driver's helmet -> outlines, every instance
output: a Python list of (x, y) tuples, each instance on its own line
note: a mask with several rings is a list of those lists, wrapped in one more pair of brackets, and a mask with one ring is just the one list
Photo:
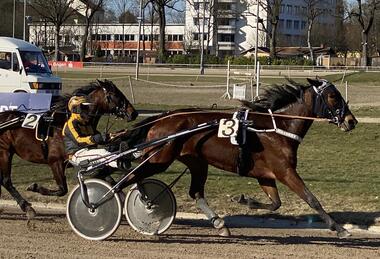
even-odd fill
[(72, 97), (71, 97), (68, 103), (68, 110), (72, 113), (80, 114), (84, 111), (88, 111), (91, 104), (87, 99), (85, 96), (74, 96)]

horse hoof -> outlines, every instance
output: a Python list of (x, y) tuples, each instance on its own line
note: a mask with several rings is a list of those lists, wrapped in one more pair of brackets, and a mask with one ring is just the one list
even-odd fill
[(219, 236), (226, 237), (230, 237), (231, 235), (230, 230), (226, 227), (224, 227), (220, 229), (219, 232)]
[(351, 235), (347, 230), (341, 230), (343, 231), (339, 231), (337, 234), (338, 237), (342, 239), (352, 236)]
[(223, 228), (224, 226), (224, 221), (223, 219), (218, 217), (219, 218), (215, 218), (212, 222), (212, 223), (214, 227), (214, 228), (219, 229)]
[(28, 186), (26, 190), (29, 191), (33, 192), (37, 192), (37, 187), (38, 187), (37, 183), (32, 183), (32, 184)]
[(246, 201), (245, 196), (244, 194), (240, 194), (242, 195), (235, 196), (231, 198), (231, 201), (234, 202), (241, 204), (245, 202)]
[(28, 206), (26, 209), (26, 214), (28, 221), (32, 219), (36, 216), (36, 212), (35, 211), (32, 207)]

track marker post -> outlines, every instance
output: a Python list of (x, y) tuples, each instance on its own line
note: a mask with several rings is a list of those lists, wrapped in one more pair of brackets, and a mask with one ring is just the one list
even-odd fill
[(229, 92), (230, 76), (230, 60), (228, 60), (227, 69), (227, 78), (226, 87), (226, 91), (222, 96), (221, 98), (224, 99), (231, 99), (231, 96)]

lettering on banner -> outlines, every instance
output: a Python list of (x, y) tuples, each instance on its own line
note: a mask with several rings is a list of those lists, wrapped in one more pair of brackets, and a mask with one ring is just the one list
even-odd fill
[(4, 105), (0, 105), (0, 112), (11, 110), (17, 110), (18, 106), (14, 106), (12, 105), (8, 106)]

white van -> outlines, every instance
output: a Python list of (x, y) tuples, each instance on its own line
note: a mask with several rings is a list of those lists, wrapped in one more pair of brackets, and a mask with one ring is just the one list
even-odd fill
[(60, 78), (53, 75), (49, 67), (46, 59), (42, 51), (34, 45), (22, 40), (8, 37), (0, 37), (0, 92), (17, 93), (15, 92), (34, 93), (49, 93), (55, 96), (61, 94), (62, 85), (62, 81)]

